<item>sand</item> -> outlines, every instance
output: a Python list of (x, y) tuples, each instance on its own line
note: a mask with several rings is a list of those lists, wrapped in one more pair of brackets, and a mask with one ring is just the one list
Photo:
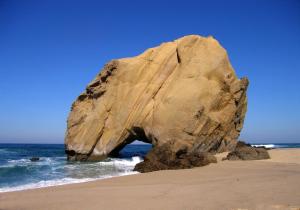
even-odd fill
[[(32, 210), (63, 209), (82, 210), (107, 209), (111, 210), (116, 209), (128, 210), (143, 209), (160, 209), (165, 210), (170, 209), (174, 210), (178, 209), (183, 210), (214, 209), (259, 209), (263, 210), (268, 209), (300, 209), (300, 149), (276, 149), (270, 151), (272, 160), (250, 161), (223, 161), (203, 167), (183, 170), (163, 171), (119, 177), (85, 183), (75, 184), (14, 192), (4, 193), (0, 193), (0, 209), (28, 209)], [(219, 154), (219, 159), (226, 154)]]

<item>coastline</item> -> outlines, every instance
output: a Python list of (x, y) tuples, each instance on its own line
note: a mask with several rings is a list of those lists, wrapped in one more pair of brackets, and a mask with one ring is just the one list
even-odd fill
[[(0, 193), (0, 209), (113, 209), (236, 209), (240, 208), (245, 209), (295, 209), (300, 208), (300, 149), (276, 149), (268, 150), (272, 158), (268, 160), (250, 161), (223, 161), (203, 167), (191, 169), (179, 170), (160, 171), (143, 174), (137, 174), (98, 180), (81, 183), (70, 184), (18, 191)], [(227, 153), (223, 153), (217, 155), (218, 161)]]

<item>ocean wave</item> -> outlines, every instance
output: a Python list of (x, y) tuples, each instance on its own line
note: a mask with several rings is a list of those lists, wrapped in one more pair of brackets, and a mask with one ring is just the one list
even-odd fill
[(8, 149), (4, 148), (0, 148), (0, 155), (10, 155), (17, 154), (17, 152), (16, 151), (12, 151)]
[(19, 166), (25, 166), (29, 164), (30, 163), (30, 159), (28, 162), (24, 159), (21, 159), (17, 160), (9, 160), (5, 163), (0, 166), (0, 170), (2, 168), (11, 168)]
[(47, 187), (64, 185), (71, 184), (88, 182), (98, 180), (110, 178), (119, 176), (123, 176), (136, 174), (139, 172), (135, 172), (133, 171), (131, 172), (125, 172), (114, 176), (110, 175), (107, 175), (96, 178), (84, 178), (80, 179), (72, 178), (66, 178), (50, 180), (43, 180), (36, 183), (30, 183), (13, 187), (4, 187), (0, 188), (0, 193), (7, 192), (18, 191), (32, 189), (42, 188)]
[(27, 159), (23, 158), (21, 159), (13, 160), (9, 160), (6, 162), (15, 164), (24, 163), (30, 163), (31, 162), (30, 159)]
[(23, 158), (19, 159), (7, 160), (6, 164), (1, 165), (0, 168), (13, 167), (18, 166), (35, 165), (49, 165), (57, 163), (59, 161), (61, 161), (61, 159), (52, 158), (48, 157), (40, 157), (39, 161), (31, 161), (30, 158)]
[(9, 151), (8, 150), (4, 148), (0, 148), (0, 153), (5, 152)]
[(91, 181), (92, 179), (87, 178), (85, 179), (78, 179), (68, 178), (64, 178), (62, 179), (50, 180), (44, 181), (40, 181), (36, 183), (31, 183), (18, 186), (14, 187), (6, 187), (0, 188), (0, 192), (4, 192), (17, 191), (29, 189), (41, 188), (46, 187), (55, 186), (67, 184), (78, 183)]
[(138, 163), (144, 160), (142, 158), (138, 156), (135, 156), (130, 159), (126, 159), (112, 158), (108, 161), (98, 162), (98, 164), (103, 165), (119, 165), (130, 166), (134, 166)]
[(108, 161), (98, 162), (97, 164), (101, 166), (110, 166), (122, 171), (127, 172), (129, 172), (133, 170), (135, 165), (144, 160), (142, 158), (138, 156), (135, 156), (130, 159), (123, 159), (113, 158)]
[[(0, 192), (16, 191), (30, 189), (38, 188), (61, 185), (67, 184), (78, 183), (113, 177), (128, 175), (139, 173), (134, 171), (133, 170), (134, 166), (140, 162), (144, 160), (139, 157), (133, 157), (130, 159), (125, 159), (113, 158), (106, 160), (108, 161), (96, 162), (79, 163), (77, 162), (71, 163), (59, 161), (56, 161), (54, 165), (52, 162), (55, 161), (51, 158), (43, 158), (41, 162), (45, 161), (44, 162), (48, 167), (47, 171), (41, 168), (42, 166), (37, 162), (32, 162), (27, 159), (11, 160), (9, 164), (15, 167), (11, 169), (3, 169), (2, 172), (13, 174), (17, 173), (18, 174), (29, 173), (35, 176), (37, 175), (43, 180), (36, 181), (32, 181), (29, 183), (23, 184), (16, 186), (4, 187), (0, 188)], [(49, 175), (45, 174), (50, 172), (49, 168), (51, 171), (52, 180)]]
[(274, 144), (252, 144), (253, 147), (261, 147), (270, 148), (274, 148), (277, 146)]

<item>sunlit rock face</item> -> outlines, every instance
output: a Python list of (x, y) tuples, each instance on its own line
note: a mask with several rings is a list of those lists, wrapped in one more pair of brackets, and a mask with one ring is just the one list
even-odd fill
[(66, 151), (69, 160), (101, 160), (110, 155), (115, 155), (126, 145), (137, 139), (151, 144), (155, 147), (168, 143), (174, 152), (184, 147), (186, 151), (213, 152), (220, 152), (234, 148), (238, 137), (242, 128), (247, 106), (246, 92), (248, 84), (247, 78), (238, 79), (229, 61), (226, 51), (214, 38), (189, 35), (171, 42), (163, 43), (157, 47), (148, 49), (141, 54), (135, 57), (114, 60), (106, 64), (100, 72), (73, 104), (68, 118), (66, 135), (65, 139)]

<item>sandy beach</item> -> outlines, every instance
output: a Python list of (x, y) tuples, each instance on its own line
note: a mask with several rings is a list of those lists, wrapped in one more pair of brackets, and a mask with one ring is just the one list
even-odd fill
[[(13, 209), (17, 210), (28, 209), (32, 210), (61, 209), (66, 210), (70, 209), (74, 210), (115, 209), (126, 209), (130, 210), (139, 209), (173, 209), (187, 210), (210, 209), (259, 209), (263, 210), (268, 209), (300, 209), (300, 149), (275, 149), (269, 151), (271, 156), (271, 160), (251, 161), (220, 161), (216, 164), (198, 168), (183, 170), (163, 171), (119, 177), (91, 182), (28, 190), (4, 193), (0, 193), (0, 210), (6, 210)], [(219, 154), (218, 158), (219, 160), (226, 154)]]

